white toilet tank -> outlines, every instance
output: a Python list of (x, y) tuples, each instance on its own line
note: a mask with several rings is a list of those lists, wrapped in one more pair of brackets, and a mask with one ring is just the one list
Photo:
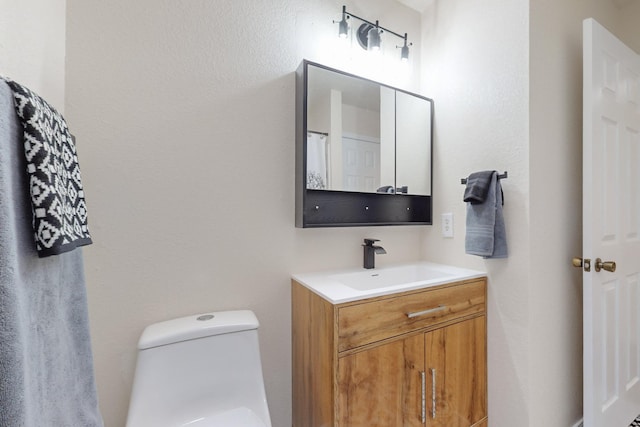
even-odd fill
[(139, 352), (126, 427), (271, 427), (263, 380), (258, 340), (258, 321), (253, 312), (244, 310), (219, 312), (190, 316), (149, 325), (144, 331), (138, 343)]

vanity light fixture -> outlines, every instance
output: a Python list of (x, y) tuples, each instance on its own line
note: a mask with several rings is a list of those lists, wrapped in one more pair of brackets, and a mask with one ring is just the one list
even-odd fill
[(401, 57), (402, 61), (408, 61), (409, 55), (409, 47), (413, 44), (407, 42), (407, 33), (404, 33), (404, 36), (379, 25), (378, 19), (374, 23), (350, 13), (346, 9), (346, 5), (343, 5), (342, 12), (342, 20), (333, 22), (339, 24), (339, 37), (344, 38), (348, 36), (349, 25), (347, 19), (354, 18), (362, 22), (357, 31), (356, 38), (362, 48), (372, 51), (379, 51), (381, 43), (381, 34), (386, 32), (394, 35), (404, 41), (403, 46), (395, 46), (401, 49)]
[(380, 48), (380, 37), (381, 33), (380, 33), (378, 21), (376, 21), (376, 26), (369, 29), (367, 33), (367, 49), (373, 51), (378, 51)]
[(405, 33), (404, 36), (404, 45), (402, 46), (396, 46), (396, 48), (401, 48), (401, 59), (403, 62), (407, 62), (409, 57), (409, 47), (414, 43), (407, 43), (407, 33)]
[[(348, 34), (348, 29), (349, 29), (347, 21), (348, 16), (346, 10), (346, 6), (343, 5), (342, 19), (339, 23), (339, 37), (342, 38), (347, 38)], [(336, 22), (335, 20), (334, 23)]]

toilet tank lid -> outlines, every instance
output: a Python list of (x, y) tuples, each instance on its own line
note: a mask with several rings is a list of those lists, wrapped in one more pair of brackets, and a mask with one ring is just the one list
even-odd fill
[(237, 310), (206, 313), (188, 316), (152, 324), (145, 328), (138, 342), (138, 349), (142, 350), (189, 340), (223, 334), (255, 329), (259, 328), (259, 323), (254, 313), (249, 310)]

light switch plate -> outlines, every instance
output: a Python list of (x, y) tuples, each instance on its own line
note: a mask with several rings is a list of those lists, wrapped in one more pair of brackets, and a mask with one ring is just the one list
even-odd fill
[(442, 236), (446, 238), (453, 238), (454, 236), (453, 221), (453, 213), (443, 213), (442, 216)]

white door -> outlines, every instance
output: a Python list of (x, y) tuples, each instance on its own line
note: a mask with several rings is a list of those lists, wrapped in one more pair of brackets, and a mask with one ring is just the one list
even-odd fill
[[(586, 19), (583, 25), (584, 42), (583, 135), (583, 257), (590, 260), (590, 271), (583, 270), (584, 356), (584, 427), (627, 427), (640, 413), (640, 66), (640, 57), (592, 19)], [(617, 263), (615, 273), (602, 269), (597, 273), (596, 258)]]
[[(376, 141), (343, 136), (342, 144), (343, 150), (343, 190), (348, 191), (375, 192), (380, 186), (380, 143)], [(391, 182), (385, 185), (395, 185)]]

